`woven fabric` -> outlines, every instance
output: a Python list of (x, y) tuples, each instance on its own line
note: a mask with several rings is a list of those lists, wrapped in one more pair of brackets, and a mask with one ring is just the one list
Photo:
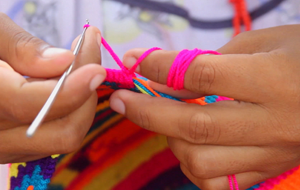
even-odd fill
[[(168, 147), (165, 136), (144, 130), (110, 109), (108, 100), (113, 91), (119, 88), (118, 84), (106, 82), (98, 88), (98, 104), (94, 121), (90, 130), (83, 143), (82, 148), (78, 151), (72, 154), (49, 157), (36, 161), (20, 164), (12, 164), (11, 169), (10, 190), (95, 190), (99, 189), (104, 190), (195, 190), (199, 189), (194, 185), (184, 176), (179, 167), (179, 162), (174, 156)], [(252, 187), (248, 190), (299, 190), (300, 184), (300, 169), (296, 168), (278, 177)], [(132, 78), (136, 87), (129, 90), (155, 96), (159, 96), (176, 100), (203, 105), (217, 101), (228, 100), (228, 98), (213, 96), (204, 97), (196, 100), (180, 100), (159, 92), (152, 90), (147, 84), (146, 79), (142, 78)]]

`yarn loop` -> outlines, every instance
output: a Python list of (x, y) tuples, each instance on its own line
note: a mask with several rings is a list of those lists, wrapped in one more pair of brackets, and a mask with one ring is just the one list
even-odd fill
[[(131, 69), (127, 69), (122, 62), (109, 45), (103, 37), (102, 39), (102, 43), (105, 48), (110, 54), (119, 66), (120, 66), (121, 70), (110, 69), (106, 69), (107, 75), (106, 81), (116, 83), (122, 86), (119, 87), (130, 89), (134, 87), (134, 83), (132, 78), (136, 77), (135, 71), (138, 66), (148, 55), (157, 50), (161, 50), (161, 48), (154, 47), (144, 52)], [(221, 55), (218, 52), (209, 50), (201, 50), (197, 48), (193, 50), (186, 50), (188, 49), (183, 50), (179, 53), (175, 59), (169, 72), (168, 78), (167, 85), (174, 88), (174, 90), (179, 90), (184, 89), (184, 77), (187, 70), (192, 61), (199, 55), (208, 54)], [(228, 176), (229, 186), (230, 186), (230, 190), (234, 190), (231, 178), (232, 177), (236, 190), (239, 190), (238, 183), (234, 174), (230, 176)]]

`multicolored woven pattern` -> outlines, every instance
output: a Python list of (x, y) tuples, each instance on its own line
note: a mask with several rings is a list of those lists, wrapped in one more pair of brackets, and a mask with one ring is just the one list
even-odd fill
[[(179, 162), (173, 155), (167, 145), (165, 137), (145, 130), (137, 126), (122, 116), (116, 113), (110, 109), (108, 100), (114, 89), (118, 89), (118, 84), (112, 84), (105, 82), (98, 90), (98, 104), (95, 118), (93, 125), (86, 138), (80, 150), (72, 154), (62, 155), (58, 158), (54, 156), (37, 161), (20, 164), (12, 164), (11, 169), (11, 190), (93, 190), (97, 189), (106, 190), (161, 190), (165, 189), (176, 190), (198, 190), (181, 172), (179, 166)], [(276, 178), (267, 181), (259, 185), (254, 186), (248, 190), (299, 190), (300, 184), (300, 169), (296, 168)], [(144, 78), (134, 78), (135, 88), (130, 90), (144, 93), (153, 96), (159, 96), (174, 99), (174, 100), (183, 101), (158, 92), (151, 89)], [(195, 100), (183, 100), (187, 102), (203, 105), (226, 99), (218, 96), (210, 96)]]

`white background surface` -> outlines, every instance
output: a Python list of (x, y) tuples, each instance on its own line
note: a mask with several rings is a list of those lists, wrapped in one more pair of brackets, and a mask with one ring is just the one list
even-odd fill
[(8, 166), (4, 165), (0, 165), (0, 190), (6, 190), (7, 188), (7, 184), (8, 170)]

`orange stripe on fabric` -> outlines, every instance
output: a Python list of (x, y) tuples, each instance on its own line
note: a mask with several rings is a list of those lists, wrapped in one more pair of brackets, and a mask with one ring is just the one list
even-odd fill
[[(78, 175), (73, 181), (65, 190), (80, 190), (94, 178), (96, 175), (112, 165), (117, 162), (125, 155), (130, 151), (135, 148), (143, 142), (155, 135), (156, 134), (142, 129), (131, 122), (127, 120), (125, 120), (117, 125), (111, 130), (107, 131), (100, 139), (114, 138), (114, 140), (117, 140), (118, 136), (113, 136), (110, 134), (115, 133), (119, 135), (120, 133), (115, 132), (121, 129), (125, 126), (125, 129), (130, 128), (130, 127), (135, 128), (135, 127), (139, 129), (139, 131), (135, 131), (137, 135), (130, 141), (124, 141), (121, 147), (116, 151), (112, 149), (114, 147), (109, 147), (108, 149), (103, 151), (99, 151), (99, 153), (102, 154), (102, 159), (96, 154), (98, 151), (93, 153), (89, 153), (91, 157), (95, 162), (95, 163)], [(130, 135), (129, 138), (133, 138)], [(96, 157), (99, 160), (95, 160)]]
[(133, 78), (142, 84), (144, 86), (150, 91), (157, 97), (162, 97), (156, 92), (149, 86), (147, 81), (137, 78)]
[[(118, 115), (115, 116), (111, 118), (99, 128), (95, 130), (91, 133), (86, 136), (81, 147), (83, 147), (85, 146), (98, 135), (98, 134), (106, 129), (114, 123), (124, 118), (124, 116), (118, 114)], [(66, 168), (72, 158), (77, 152), (66, 155), (57, 165), (57, 168), (52, 178), (52, 181), (55, 181), (55, 177), (64, 169)]]
[(294, 173), (290, 175), (285, 179), (281, 180), (279, 184), (275, 185), (274, 188), (270, 189), (271, 190), (299, 190), (300, 188), (300, 169), (298, 169), (298, 170), (294, 172)]
[(96, 112), (98, 112), (102, 110), (106, 109), (110, 107), (108, 99), (107, 101), (105, 101), (102, 103), (97, 105)]
[[(134, 139), (129, 139), (131, 138), (136, 134), (142, 131), (144, 132), (145, 130), (132, 123), (132, 122), (128, 120), (124, 120), (121, 122), (114, 126), (116, 127), (110, 129), (100, 138), (97, 139), (89, 146), (91, 150), (97, 150), (96, 152), (92, 151), (89, 152), (88, 155), (91, 161), (94, 161), (100, 159), (103, 155), (104, 157), (107, 153), (111, 152), (111, 147), (116, 145), (117, 144), (121, 144), (126, 142), (131, 143), (136, 143)], [(131, 144), (132, 147), (128, 146), (125, 146), (131, 149), (136, 146), (135, 144)], [(151, 136), (155, 134), (151, 132), (147, 131)], [(101, 147), (101, 149), (99, 152), (99, 147)]]
[(94, 190), (99, 188), (99, 184), (101, 184), (101, 190), (110, 190), (122, 181), (127, 179), (130, 174), (145, 163), (147, 163), (151, 158), (167, 148), (168, 146), (167, 141), (165, 136), (161, 135), (155, 135), (143, 143), (141, 143), (138, 147), (131, 151), (119, 161), (113, 165), (97, 175), (91, 182), (84, 187), (85, 190)]

